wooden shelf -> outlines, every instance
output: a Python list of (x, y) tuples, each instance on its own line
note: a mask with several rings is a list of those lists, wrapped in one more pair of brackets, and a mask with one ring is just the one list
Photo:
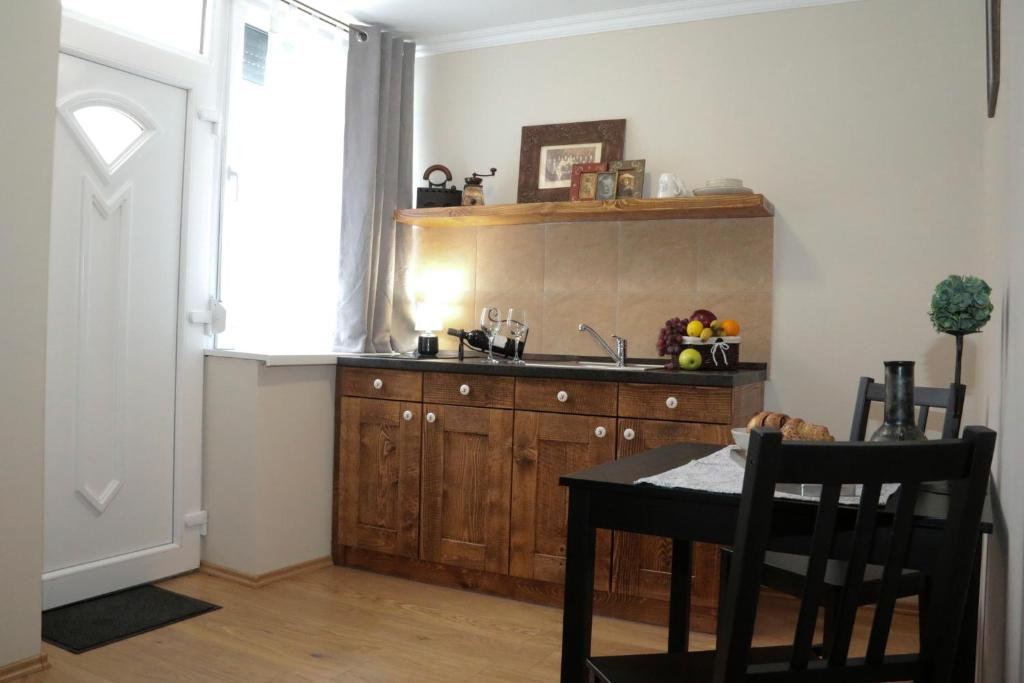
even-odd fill
[(423, 227), (467, 227), (589, 221), (604, 221), (769, 217), (774, 215), (774, 207), (762, 194), (747, 195), (726, 195), (657, 199), (626, 199), (595, 201), (553, 202), (484, 206), (462, 206), (422, 209), (397, 209), (394, 214), (395, 222)]

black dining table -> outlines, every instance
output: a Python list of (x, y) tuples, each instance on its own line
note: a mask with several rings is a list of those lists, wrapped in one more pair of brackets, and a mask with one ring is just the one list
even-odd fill
[[(586, 660), (590, 655), (592, 629), (596, 531), (601, 528), (673, 538), (667, 652), (675, 653), (688, 651), (692, 543), (697, 542), (732, 545), (740, 502), (740, 495), (633, 483), (639, 479), (656, 475), (720, 451), (722, 445), (690, 444), (667, 445), (561, 477), (559, 483), (569, 489), (561, 674), (561, 683), (581, 683), (587, 680)], [(928, 571), (935, 558), (943, 533), (948, 497), (938, 490), (922, 492), (918, 498), (907, 567)], [(817, 510), (817, 502), (779, 498), (773, 511), (771, 551), (806, 553)], [(976, 647), (981, 555), (978, 551), (962, 627), (954, 681), (964, 683), (975, 680)], [(840, 510), (833, 552), (841, 560), (845, 540), (851, 536), (857, 509), (851, 506)], [(884, 517), (895, 508), (898, 491), (879, 515), (880, 524), (870, 562), (884, 563), (888, 535), (884, 528)], [(984, 535), (992, 532), (991, 510), (987, 502), (979, 538), (979, 549)]]

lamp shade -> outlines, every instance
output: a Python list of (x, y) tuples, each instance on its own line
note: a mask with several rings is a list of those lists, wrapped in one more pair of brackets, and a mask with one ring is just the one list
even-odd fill
[(416, 331), (425, 332), (431, 332), (441, 330), (443, 325), (439, 308), (435, 303), (423, 301), (418, 303), (416, 307), (415, 326)]

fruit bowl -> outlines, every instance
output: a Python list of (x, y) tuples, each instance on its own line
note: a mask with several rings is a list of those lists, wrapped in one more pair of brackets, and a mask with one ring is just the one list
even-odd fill
[(739, 428), (733, 428), (731, 431), (732, 437), (735, 444), (739, 449), (745, 453), (748, 447), (750, 438), (750, 430), (744, 427)]

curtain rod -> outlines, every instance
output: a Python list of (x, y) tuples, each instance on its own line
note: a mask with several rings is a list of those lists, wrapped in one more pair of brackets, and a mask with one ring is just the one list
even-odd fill
[[(299, 0), (282, 0), (280, 1), (323, 21), (326, 23), (352, 30), (354, 27), (347, 23), (329, 15)], [(359, 29), (355, 29), (358, 42), (365, 42), (368, 38), (367, 33)]]

